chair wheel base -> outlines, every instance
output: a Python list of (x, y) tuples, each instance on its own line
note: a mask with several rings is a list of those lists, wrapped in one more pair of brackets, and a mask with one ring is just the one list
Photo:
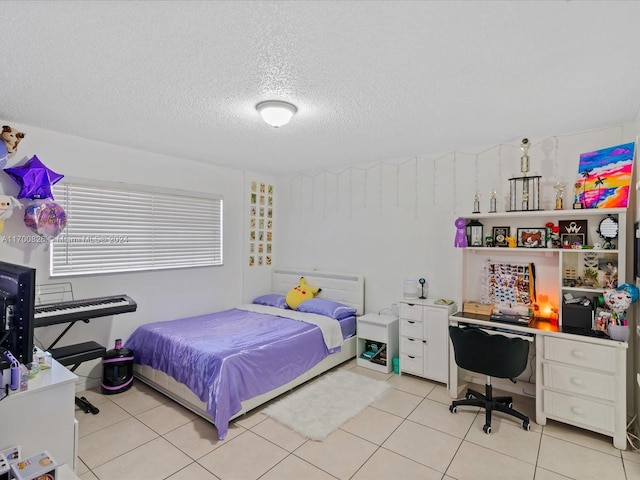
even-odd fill
[(525, 420), (522, 424), (523, 429), (527, 431), (529, 431), (531, 430), (530, 423), (526, 421)]
[(450, 405), (449, 407), (449, 411), (452, 413), (457, 413), (457, 407), (453, 405)]
[(491, 425), (485, 424), (483, 427), (483, 429), (484, 433), (489, 434), (491, 433)]

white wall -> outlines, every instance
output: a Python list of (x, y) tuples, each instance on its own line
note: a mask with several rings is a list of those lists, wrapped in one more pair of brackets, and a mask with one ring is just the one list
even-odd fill
[[(483, 146), (467, 153), (451, 152), (440, 155), (424, 156), (363, 166), (351, 166), (338, 170), (278, 177), (278, 210), (280, 215), (277, 265), (292, 265), (325, 270), (353, 271), (364, 274), (366, 286), (366, 310), (370, 312), (389, 307), (403, 295), (403, 279), (425, 277), (430, 285), (429, 297), (452, 298), (460, 302), (459, 253), (453, 246), (455, 230), (453, 220), (472, 211), (474, 192), (481, 194), (481, 212), (487, 212), (491, 189), (496, 188), (498, 195), (498, 211), (504, 211), (509, 192), (507, 178), (520, 175), (521, 137), (506, 144)], [(573, 208), (573, 182), (577, 179), (578, 163), (580, 153), (635, 140), (635, 132), (628, 124), (595, 131), (530, 139), (532, 145), (529, 151), (531, 165), (529, 175), (542, 175), (542, 209), (553, 209), (555, 197), (553, 187), (558, 181), (567, 185), (564, 196), (564, 208)]]
[[(178, 318), (233, 307), (244, 300), (244, 290), (257, 291), (268, 290), (268, 278), (263, 286), (264, 271), (246, 269), (246, 256), (244, 252), (248, 203), (245, 178), (254, 175), (238, 170), (215, 167), (182, 159), (159, 155), (56, 133), (29, 126), (10, 124), (26, 134), (19, 146), (16, 156), (9, 160), (7, 167), (22, 163), (35, 154), (48, 167), (58, 173), (71, 177), (153, 186), (190, 191), (218, 193), (224, 195), (224, 223), (223, 227), (224, 265), (219, 267), (196, 268), (62, 278), (49, 278), (49, 257), (44, 245), (0, 243), (0, 260), (36, 267), (37, 284), (71, 281), (76, 299), (118, 294), (127, 294), (137, 301), (138, 308), (136, 312), (91, 320), (89, 324), (77, 323), (57, 346), (92, 340), (112, 349), (116, 338), (126, 339), (138, 325), (154, 321)], [(21, 212), (15, 209), (12, 217), (5, 221), (5, 226), (0, 238), (16, 235), (36, 235), (24, 226)], [(65, 326), (52, 326), (35, 330), (36, 344), (47, 346)], [(86, 362), (75, 373), (92, 376), (88, 386), (98, 384), (102, 372), (98, 362)], [(0, 175), (0, 192), (16, 196), (19, 191), (18, 185), (5, 173)], [(77, 389), (83, 389), (87, 379), (81, 377)]]

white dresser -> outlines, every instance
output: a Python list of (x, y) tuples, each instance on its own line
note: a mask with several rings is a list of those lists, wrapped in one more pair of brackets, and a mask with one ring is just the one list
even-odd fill
[(625, 388), (627, 343), (585, 338), (574, 339), (559, 338), (549, 335), (538, 335), (536, 349), (538, 376), (536, 386), (536, 415), (538, 424), (545, 425), (547, 418), (571, 424), (613, 437), (613, 442), (616, 448), (626, 449), (626, 407)]
[(21, 446), (21, 455), (24, 460), (43, 451), (48, 451), (58, 465), (65, 464), (74, 471), (76, 467), (76, 450), (77, 442), (75, 412), (75, 387), (77, 376), (53, 359), (51, 368), (39, 372), (37, 376), (29, 381), (29, 390), (21, 392), (12, 392), (0, 402), (0, 449), (16, 446)]
[(422, 299), (410, 300), (404, 299), (399, 301), (400, 325), (400, 373), (408, 373), (444, 383), (448, 383), (449, 341), (448, 328), (449, 316), (457, 311), (456, 305), (439, 305), (432, 299)]

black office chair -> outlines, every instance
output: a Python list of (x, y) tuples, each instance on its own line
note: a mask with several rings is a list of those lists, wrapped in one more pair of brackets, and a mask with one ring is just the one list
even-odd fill
[(491, 334), (478, 328), (468, 327), (449, 326), (449, 331), (454, 350), (456, 364), (461, 368), (486, 375), (485, 395), (469, 388), (464, 399), (453, 401), (449, 408), (451, 413), (457, 413), (457, 407), (465, 405), (483, 407), (486, 411), (486, 420), (482, 430), (487, 434), (491, 433), (491, 419), (492, 411), (496, 410), (516, 417), (522, 420), (523, 429), (530, 431), (529, 418), (521, 413), (513, 409), (513, 397), (493, 397), (491, 381), (491, 377), (508, 378), (512, 380), (523, 372), (527, 366), (529, 347), (529, 341), (516, 337), (512, 338), (498, 334)]

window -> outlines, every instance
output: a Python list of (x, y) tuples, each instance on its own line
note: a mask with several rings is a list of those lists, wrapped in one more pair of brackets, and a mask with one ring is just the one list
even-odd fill
[(223, 196), (164, 190), (153, 190), (149, 188), (120, 184), (114, 186), (67, 180), (53, 186), (52, 191), (56, 202), (63, 207), (67, 215), (67, 227), (51, 243), (51, 276), (75, 275), (149, 270), (187, 267), (222, 265), (222, 224)]

